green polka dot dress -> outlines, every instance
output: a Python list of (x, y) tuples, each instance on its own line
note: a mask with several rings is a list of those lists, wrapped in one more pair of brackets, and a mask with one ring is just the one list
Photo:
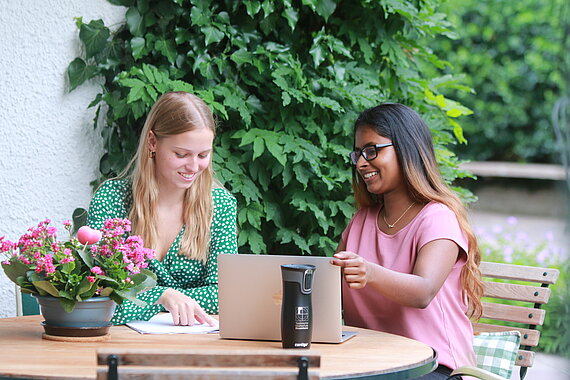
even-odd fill
[[(237, 254), (236, 200), (225, 188), (213, 188), (212, 193), (214, 212), (211, 228), (211, 238), (209, 255), (205, 264), (197, 260), (192, 260), (179, 253), (180, 240), (185, 228), (181, 230), (162, 261), (152, 260), (148, 268), (157, 274), (157, 286), (138, 295), (138, 298), (146, 303), (146, 307), (140, 307), (127, 300), (117, 307), (112, 322), (116, 324), (123, 324), (133, 320), (148, 320), (158, 313), (165, 310), (163, 306), (155, 303), (167, 288), (173, 288), (194, 299), (208, 314), (218, 314), (218, 277), (217, 256), (222, 253)], [(130, 183), (125, 180), (109, 180), (102, 184), (90, 202), (88, 224), (92, 228), (98, 229), (102, 227), (105, 220), (109, 218), (126, 218), (132, 204), (132, 194)]]

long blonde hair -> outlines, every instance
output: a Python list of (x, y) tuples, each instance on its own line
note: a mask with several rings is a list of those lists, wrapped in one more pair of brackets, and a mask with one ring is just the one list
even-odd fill
[[(215, 121), (212, 113), (208, 106), (195, 95), (184, 92), (169, 92), (161, 95), (149, 112), (141, 133), (136, 153), (127, 167), (119, 177), (130, 178), (132, 187), (133, 202), (129, 215), (132, 225), (133, 233), (141, 236), (147, 247), (156, 249), (158, 240), (157, 221), (156, 211), (158, 196), (158, 189), (155, 173), (155, 159), (150, 157), (149, 146), (149, 134), (151, 130), (158, 139), (202, 128), (210, 129), (215, 134)], [(212, 188), (215, 183), (212, 165), (212, 154), (208, 167), (198, 176), (192, 186), (186, 190), (183, 202), (183, 222), (185, 230), (180, 242), (179, 252), (189, 258), (205, 262), (208, 256), (210, 239), (210, 227), (213, 216)]]
[[(391, 140), (394, 146), (401, 169), (404, 180), (410, 194), (411, 200), (417, 203), (426, 203), (433, 201), (444, 204), (454, 212), (461, 228), (467, 237), (468, 247), (467, 261), (461, 272), (460, 278), (464, 294), (470, 306), (471, 316), (480, 317), (482, 313), (481, 297), (483, 296), (483, 287), (479, 266), (481, 258), (476, 239), (468, 220), (467, 211), (460, 199), (444, 182), (439, 171), (436, 160), (431, 135), (428, 127), (419, 115), (407, 106), (395, 103), (385, 103), (362, 112), (355, 123), (354, 132), (361, 127), (370, 127), (380, 135)], [(353, 186), (357, 207), (361, 208), (377, 204), (382, 204), (383, 200), (381, 196), (370, 193), (353, 166)]]

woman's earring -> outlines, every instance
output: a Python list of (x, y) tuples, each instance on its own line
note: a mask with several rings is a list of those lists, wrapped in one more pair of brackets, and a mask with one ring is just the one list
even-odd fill
[(149, 159), (154, 159), (155, 157), (156, 152), (154, 151), (149, 151)]

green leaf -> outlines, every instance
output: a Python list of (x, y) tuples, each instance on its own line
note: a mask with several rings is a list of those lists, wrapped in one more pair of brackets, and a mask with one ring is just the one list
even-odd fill
[(261, 218), (264, 216), (262, 206), (258, 203), (251, 203), (247, 208), (247, 212), (246, 214), (248, 223), (255, 228), (255, 229), (260, 230), (261, 226)]
[(133, 58), (138, 59), (139, 59), (145, 55), (145, 39), (142, 37), (134, 37), (130, 42), (132, 53)]
[(303, 5), (308, 5), (314, 11), (326, 20), (330, 17), (336, 8), (336, 3), (332, 0), (302, 0)]
[(446, 112), (447, 116), (455, 118), (461, 116), (462, 114), (462, 112), (458, 109), (451, 109)]
[(98, 19), (99, 20), (93, 20), (88, 24), (81, 24), (79, 36), (81, 41), (83, 42), (86, 49), (86, 57), (90, 58), (103, 51), (107, 43), (107, 41), (110, 35), (110, 32), (108, 28), (106, 28), (102, 20)]
[(443, 109), (446, 107), (446, 103), (445, 99), (443, 95), (437, 95), (436, 98), (436, 102), (438, 106), (439, 107)]
[(95, 293), (96, 289), (95, 282), (91, 283), (88, 279), (86, 275), (81, 281), (81, 282), (77, 290), (77, 294), (78, 300), (79, 301), (89, 298)]
[(194, 92), (194, 87), (190, 84), (186, 82), (179, 80), (174, 80), (176, 81), (172, 81), (169, 83), (169, 87), (171, 91), (182, 91), (192, 93)]
[(286, 92), (282, 92), (281, 94), (282, 100), (282, 104), (284, 107), (290, 104), (291, 102), (291, 96)]
[(15, 260), (10, 260), (10, 264), (2, 263), (2, 267), (6, 275), (9, 279), (15, 283), (18, 283), (18, 279), (19, 277), (23, 278), (27, 278), (27, 272), (31, 270), (27, 265)]
[(224, 37), (224, 33), (217, 28), (212, 26), (210, 26), (202, 28), (202, 32), (204, 33), (205, 37), (205, 45), (207, 46), (211, 44), (212, 43), (217, 43), (221, 41)]
[(287, 21), (289, 26), (291, 30), (294, 30), (296, 25), (298, 21), (298, 17), (299, 17), (298, 13), (295, 9), (291, 7), (287, 7), (283, 12), (282, 15)]
[(163, 56), (167, 57), (168, 61), (172, 64), (175, 62), (177, 53), (175, 45), (172, 41), (163, 39), (160, 39), (155, 42), (155, 49), (160, 52)]
[(248, 15), (252, 18), (261, 10), (261, 5), (259, 0), (245, 0), (244, 3), (245, 4)]
[(83, 249), (79, 249), (77, 252), (81, 258), (82, 260), (88, 268), (92, 268), (94, 265), (93, 258), (90, 252), (87, 251)]
[(76, 305), (76, 301), (74, 300), (70, 300), (66, 298), (63, 298), (59, 297), (59, 301), (61, 305), (65, 312), (70, 313), (73, 311)]
[(306, 189), (310, 176), (311, 178), (311, 174), (302, 164), (298, 164), (293, 167), (293, 172), (295, 173), (296, 177), (296, 178), (300, 183), (304, 185), (304, 189)]
[[(191, 40), (192, 36), (191, 32), (188, 29), (180, 27), (176, 27), (175, 30), (175, 41), (177, 45), (180, 45)], [(195, 9), (194, 7), (193, 10)]]
[(453, 132), (455, 136), (459, 143), (466, 144), (467, 142), (463, 134), (463, 130), (461, 126), (458, 123), (451, 119), (448, 119), (451, 124), (452, 126), (453, 124)]
[(68, 67), (67, 72), (68, 77), (69, 81), (69, 90), (70, 92), (90, 78), (92, 78), (97, 71), (96, 67), (91, 65), (87, 66), (85, 62), (80, 58), (75, 58)]
[(110, 296), (111, 293), (113, 293), (113, 288), (110, 287), (106, 287), (102, 289), (99, 294), (100, 294), (100, 296), (106, 297)]
[(267, 247), (264, 241), (262, 236), (259, 232), (254, 229), (250, 227), (250, 228), (242, 230), (239, 235), (238, 240), (238, 245), (240, 246), (249, 245), (250, 249), (251, 249), (251, 253), (260, 254), (267, 252)]
[(72, 234), (75, 235), (80, 227), (87, 225), (88, 213), (84, 208), (76, 208), (73, 212), (72, 217), (72, 221), (73, 225), (72, 230)]
[(136, 37), (140, 37), (144, 36), (146, 28), (143, 16), (140, 13), (136, 6), (131, 6), (126, 13), (126, 20), (128, 28), (131, 34)]
[(131, 290), (114, 290), (114, 292), (109, 295), (109, 296), (113, 298), (113, 295), (119, 296), (120, 298), (129, 300), (131, 302), (135, 304), (136, 306), (143, 307), (147, 306), (147, 304), (143, 301), (136, 298), (136, 293)]
[(246, 63), (251, 63), (253, 58), (253, 54), (249, 52), (244, 48), (243, 48), (234, 52), (230, 57), (232, 61), (239, 65)]
[(316, 40), (312, 46), (309, 51), (310, 55), (313, 57), (313, 61), (314, 67), (318, 67), (325, 60), (326, 52), (319, 44), (319, 41)]
[(39, 280), (35, 281), (32, 281), (32, 283), (38, 290), (42, 290), (48, 294), (55, 297), (59, 297), (59, 292), (57, 288), (50, 282), (45, 280)]
[(336, 2), (332, 0), (321, 0), (317, 1), (316, 9), (317, 13), (321, 16), (327, 21), (328, 19), (336, 9)]
[(277, 160), (282, 166), (285, 166), (287, 162), (287, 158), (283, 151), (283, 150), (282, 146), (278, 144), (276, 140), (276, 136), (271, 138), (267, 138), (265, 139), (265, 143), (267, 147), (267, 149)]
[(253, 142), (253, 155), (252, 160), (254, 160), (258, 157), (262, 155), (265, 150), (264, 147), (264, 140), (261, 138), (256, 138)]
[(261, 6), (264, 12), (264, 14), (265, 18), (266, 18), (272, 14), (273, 14), (275, 8), (274, 7), (274, 0), (264, 0)]
[(152, 288), (156, 285), (157, 281), (157, 277), (155, 273), (147, 269), (141, 269), (140, 273), (132, 275), (131, 278), (135, 285), (132, 290), (136, 294), (140, 293)]
[(200, 8), (197, 6), (193, 6), (190, 13), (192, 25), (198, 26), (200, 27), (206, 25), (210, 23), (211, 13), (206, 10), (205, 12), (205, 8)]

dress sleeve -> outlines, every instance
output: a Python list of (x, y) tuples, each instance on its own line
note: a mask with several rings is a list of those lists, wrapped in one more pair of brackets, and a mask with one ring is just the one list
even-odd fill
[(92, 228), (99, 229), (103, 226), (105, 220), (111, 218), (123, 218), (127, 217), (127, 210), (125, 206), (129, 197), (128, 191), (129, 187), (125, 180), (108, 180), (101, 185), (91, 200), (88, 213), (88, 220), (87, 224)]
[(146, 304), (143, 308), (126, 299), (121, 305), (117, 305), (111, 322), (116, 325), (127, 323), (134, 320), (141, 320), (148, 321), (155, 315), (162, 311), (165, 311), (164, 307), (156, 302), (167, 288), (163, 286), (156, 286), (140, 294), (136, 297)]
[(237, 214), (237, 200), (226, 189), (214, 189), (214, 216), (211, 231), (210, 251), (207, 260), (205, 273), (202, 278), (201, 285), (196, 287), (185, 289), (178, 289), (182, 292), (197, 301), (204, 310), (210, 314), (218, 314), (218, 254), (237, 254), (237, 228), (236, 224)]

